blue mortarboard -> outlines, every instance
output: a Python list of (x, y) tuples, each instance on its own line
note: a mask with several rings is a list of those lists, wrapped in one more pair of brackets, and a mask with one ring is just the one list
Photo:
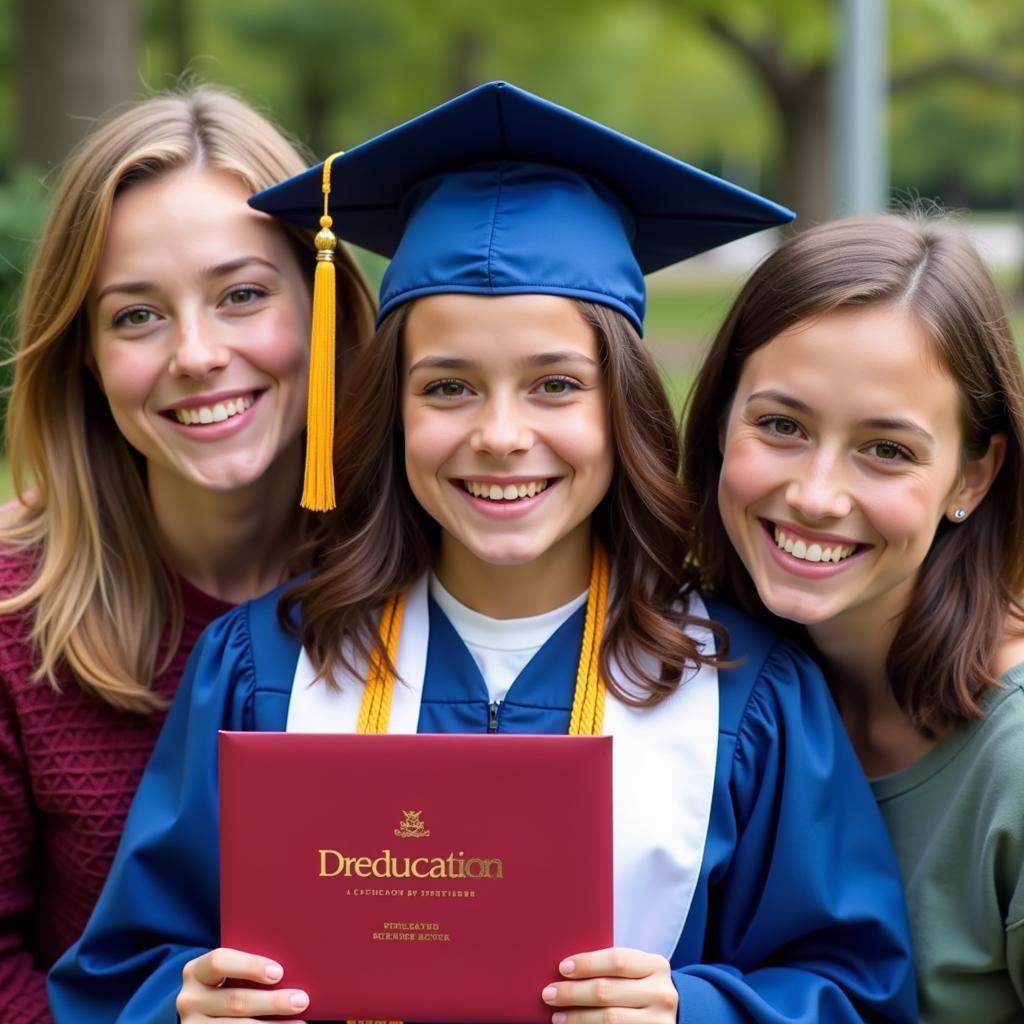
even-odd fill
[[(382, 282), (380, 319), (401, 302), (443, 291), (483, 294), (552, 293), (600, 302), (622, 312), (641, 331), (645, 305), (643, 275), (734, 239), (792, 220), (790, 211), (555, 104), (500, 81), (481, 86), (338, 156), (329, 168), (331, 217), (339, 237), (392, 259)], [(324, 210), (323, 164), (254, 196), (249, 202), (257, 209), (304, 226), (315, 226)]]
[(790, 211), (561, 107), (500, 81), (479, 87), (249, 199), (254, 208), (310, 228), (319, 222), (317, 282), (314, 288), (306, 467), (302, 504), (317, 511), (334, 507), (333, 448), (334, 396), (334, 228), (343, 239), (392, 259), (382, 281), (378, 322), (399, 304), (428, 294), (450, 292), (481, 294), (549, 293), (599, 302), (618, 310), (641, 332), (645, 306), (645, 274), (726, 242), (792, 219)]

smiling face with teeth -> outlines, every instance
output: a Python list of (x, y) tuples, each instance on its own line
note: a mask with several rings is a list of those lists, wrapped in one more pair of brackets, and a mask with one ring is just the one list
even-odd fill
[(583, 591), (588, 583), (590, 561), (590, 516), (609, 488), (614, 464), (605, 390), (595, 333), (568, 298), (545, 295), (489, 296), (448, 294), (423, 297), (412, 305), (403, 334), (403, 419), (407, 476), (416, 499), (441, 528), (441, 551), (436, 570), (444, 583), (464, 599), (495, 586), (504, 569), (530, 567), (553, 607)]
[(960, 503), (973, 506), (972, 489), (986, 468), (964, 460), (960, 397), (954, 380), (936, 358), (932, 341), (914, 316), (898, 307), (844, 308), (800, 323), (757, 349), (746, 359), (721, 437), (723, 461), (719, 485), (719, 508), (728, 536), (751, 576), (766, 607), (780, 617), (805, 624), (817, 639), (839, 626), (844, 635), (868, 636), (887, 633), (903, 612), (940, 523)]
[(115, 200), (105, 245), (88, 302), (92, 365), (120, 431), (146, 459), (149, 490), (177, 508), (199, 490), (229, 492), (257, 485), (285, 494), (280, 477), (267, 471), (287, 460), (293, 476), (299, 472), (305, 412), (310, 304), (308, 285), (286, 235), (275, 222), (245, 205), (249, 190), (239, 179), (223, 171), (189, 167), (131, 185)]

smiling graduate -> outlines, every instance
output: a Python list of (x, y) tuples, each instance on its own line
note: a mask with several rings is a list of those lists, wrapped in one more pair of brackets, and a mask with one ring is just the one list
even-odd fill
[[(311, 576), (221, 620), (203, 638), (140, 794), (107, 889), (88, 931), (52, 974), (51, 994), (57, 1019), (141, 1022), (301, 1014), (309, 1002), (302, 991), (239, 986), (287, 978), (288, 968), (252, 951), (216, 949), (218, 939), (216, 736), (218, 729), (348, 732), (609, 733), (615, 736), (615, 949), (565, 951), (560, 981), (542, 991), (556, 1024), (598, 1021), (806, 1022), (916, 1019), (905, 916), (896, 869), (879, 816), (817, 668), (801, 651), (724, 605), (701, 599), (689, 558), (693, 511), (680, 481), (680, 452), (673, 414), (653, 361), (641, 343), (645, 273), (791, 217), (786, 210), (506, 83), (485, 85), (253, 199), (256, 208), (308, 225), (318, 221), (347, 240), (393, 257), (383, 281), (377, 334), (364, 344), (348, 381), (335, 445), (336, 499)], [(312, 466), (313, 501), (331, 505), (327, 466)], [(282, 628), (277, 613), (281, 601), (294, 628)]]

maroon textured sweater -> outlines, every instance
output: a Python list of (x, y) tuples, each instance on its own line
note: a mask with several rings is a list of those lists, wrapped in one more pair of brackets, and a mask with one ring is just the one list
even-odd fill
[[(28, 637), (28, 615), (0, 616), (0, 1023), (5, 1024), (50, 1024), (44, 975), (59, 955), (79, 937), (101, 889), (117, 847), (128, 808), (163, 721), (163, 713), (144, 715), (119, 712), (81, 689), (68, 675), (59, 694), (46, 682), (32, 683), (36, 662)], [(154, 681), (154, 689), (168, 697), (174, 694), (189, 654), (203, 628), (232, 606), (205, 594), (183, 581), (184, 627), (181, 643), (169, 668)], [(0, 552), (0, 593), (10, 594), (22, 589), (30, 574), (30, 559)]]

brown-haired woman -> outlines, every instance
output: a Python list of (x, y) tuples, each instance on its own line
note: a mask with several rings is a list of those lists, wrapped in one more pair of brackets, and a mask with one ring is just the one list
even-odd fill
[[(297, 151), (269, 122), (235, 97), (208, 87), (141, 101), (95, 131), (67, 163), (25, 282), (6, 441), (18, 498), (4, 510), (0, 541), (0, 1020), (48, 1021), (44, 972), (82, 930), (106, 876), (128, 807), (190, 650), (204, 625), (236, 603), (264, 592), (285, 578), (305, 521), (294, 506), (301, 469), (310, 301), (304, 266), (312, 243), (246, 206), (247, 194), (305, 166)], [(343, 348), (371, 325), (372, 300), (349, 256), (339, 256)]]
[(904, 877), (915, 941), (922, 1022), (1017, 1022), (1024, 1014), (1024, 660), (1020, 597), (1024, 588), (1024, 378), (1004, 306), (979, 256), (964, 238), (935, 222), (880, 215), (822, 225), (794, 238), (769, 257), (748, 281), (718, 335), (692, 392), (686, 436), (686, 479), (699, 501), (699, 559), (707, 589), (810, 641), (827, 672), (840, 712), (889, 826)]
[[(215, 845), (195, 838), (216, 834), (218, 801), (214, 787), (217, 729), (341, 732), (612, 733), (614, 737), (614, 949), (565, 950), (559, 976), (539, 992), (557, 1022), (580, 1024), (599, 1019), (674, 1024), (679, 1017), (718, 1024), (915, 1019), (898, 879), (875, 806), (817, 670), (795, 647), (720, 608), (711, 617), (732, 620), (731, 648), (747, 657), (743, 671), (720, 670), (706, 610), (688, 562), (690, 507), (680, 483), (678, 438), (666, 393), (639, 336), (644, 306), (641, 261), (653, 234), (663, 263), (744, 224), (783, 219), (778, 208), (509, 85), (493, 82), (386, 134), (253, 202), (320, 217), (324, 176), (343, 201), (337, 224), (352, 241), (395, 253), (383, 281), (381, 323), (352, 366), (337, 442), (338, 500), (308, 580), (289, 592), (283, 626), (277, 615), (280, 590), (224, 617), (201, 640), (139, 793), (115, 869), (87, 931), (50, 975), (57, 1020), (93, 1015), (130, 1024), (178, 1011), (184, 1024), (273, 1014), (318, 1016), (315, 992), (268, 988), (302, 968), (219, 945), (218, 868)], [(656, 182), (672, 202), (699, 186), (724, 219), (708, 241), (690, 226), (692, 209), (644, 225)], [(610, 184), (641, 183), (633, 214)], [(435, 160), (441, 138), (446, 171), (434, 177), (416, 163)], [(470, 147), (461, 166), (448, 144)]]

